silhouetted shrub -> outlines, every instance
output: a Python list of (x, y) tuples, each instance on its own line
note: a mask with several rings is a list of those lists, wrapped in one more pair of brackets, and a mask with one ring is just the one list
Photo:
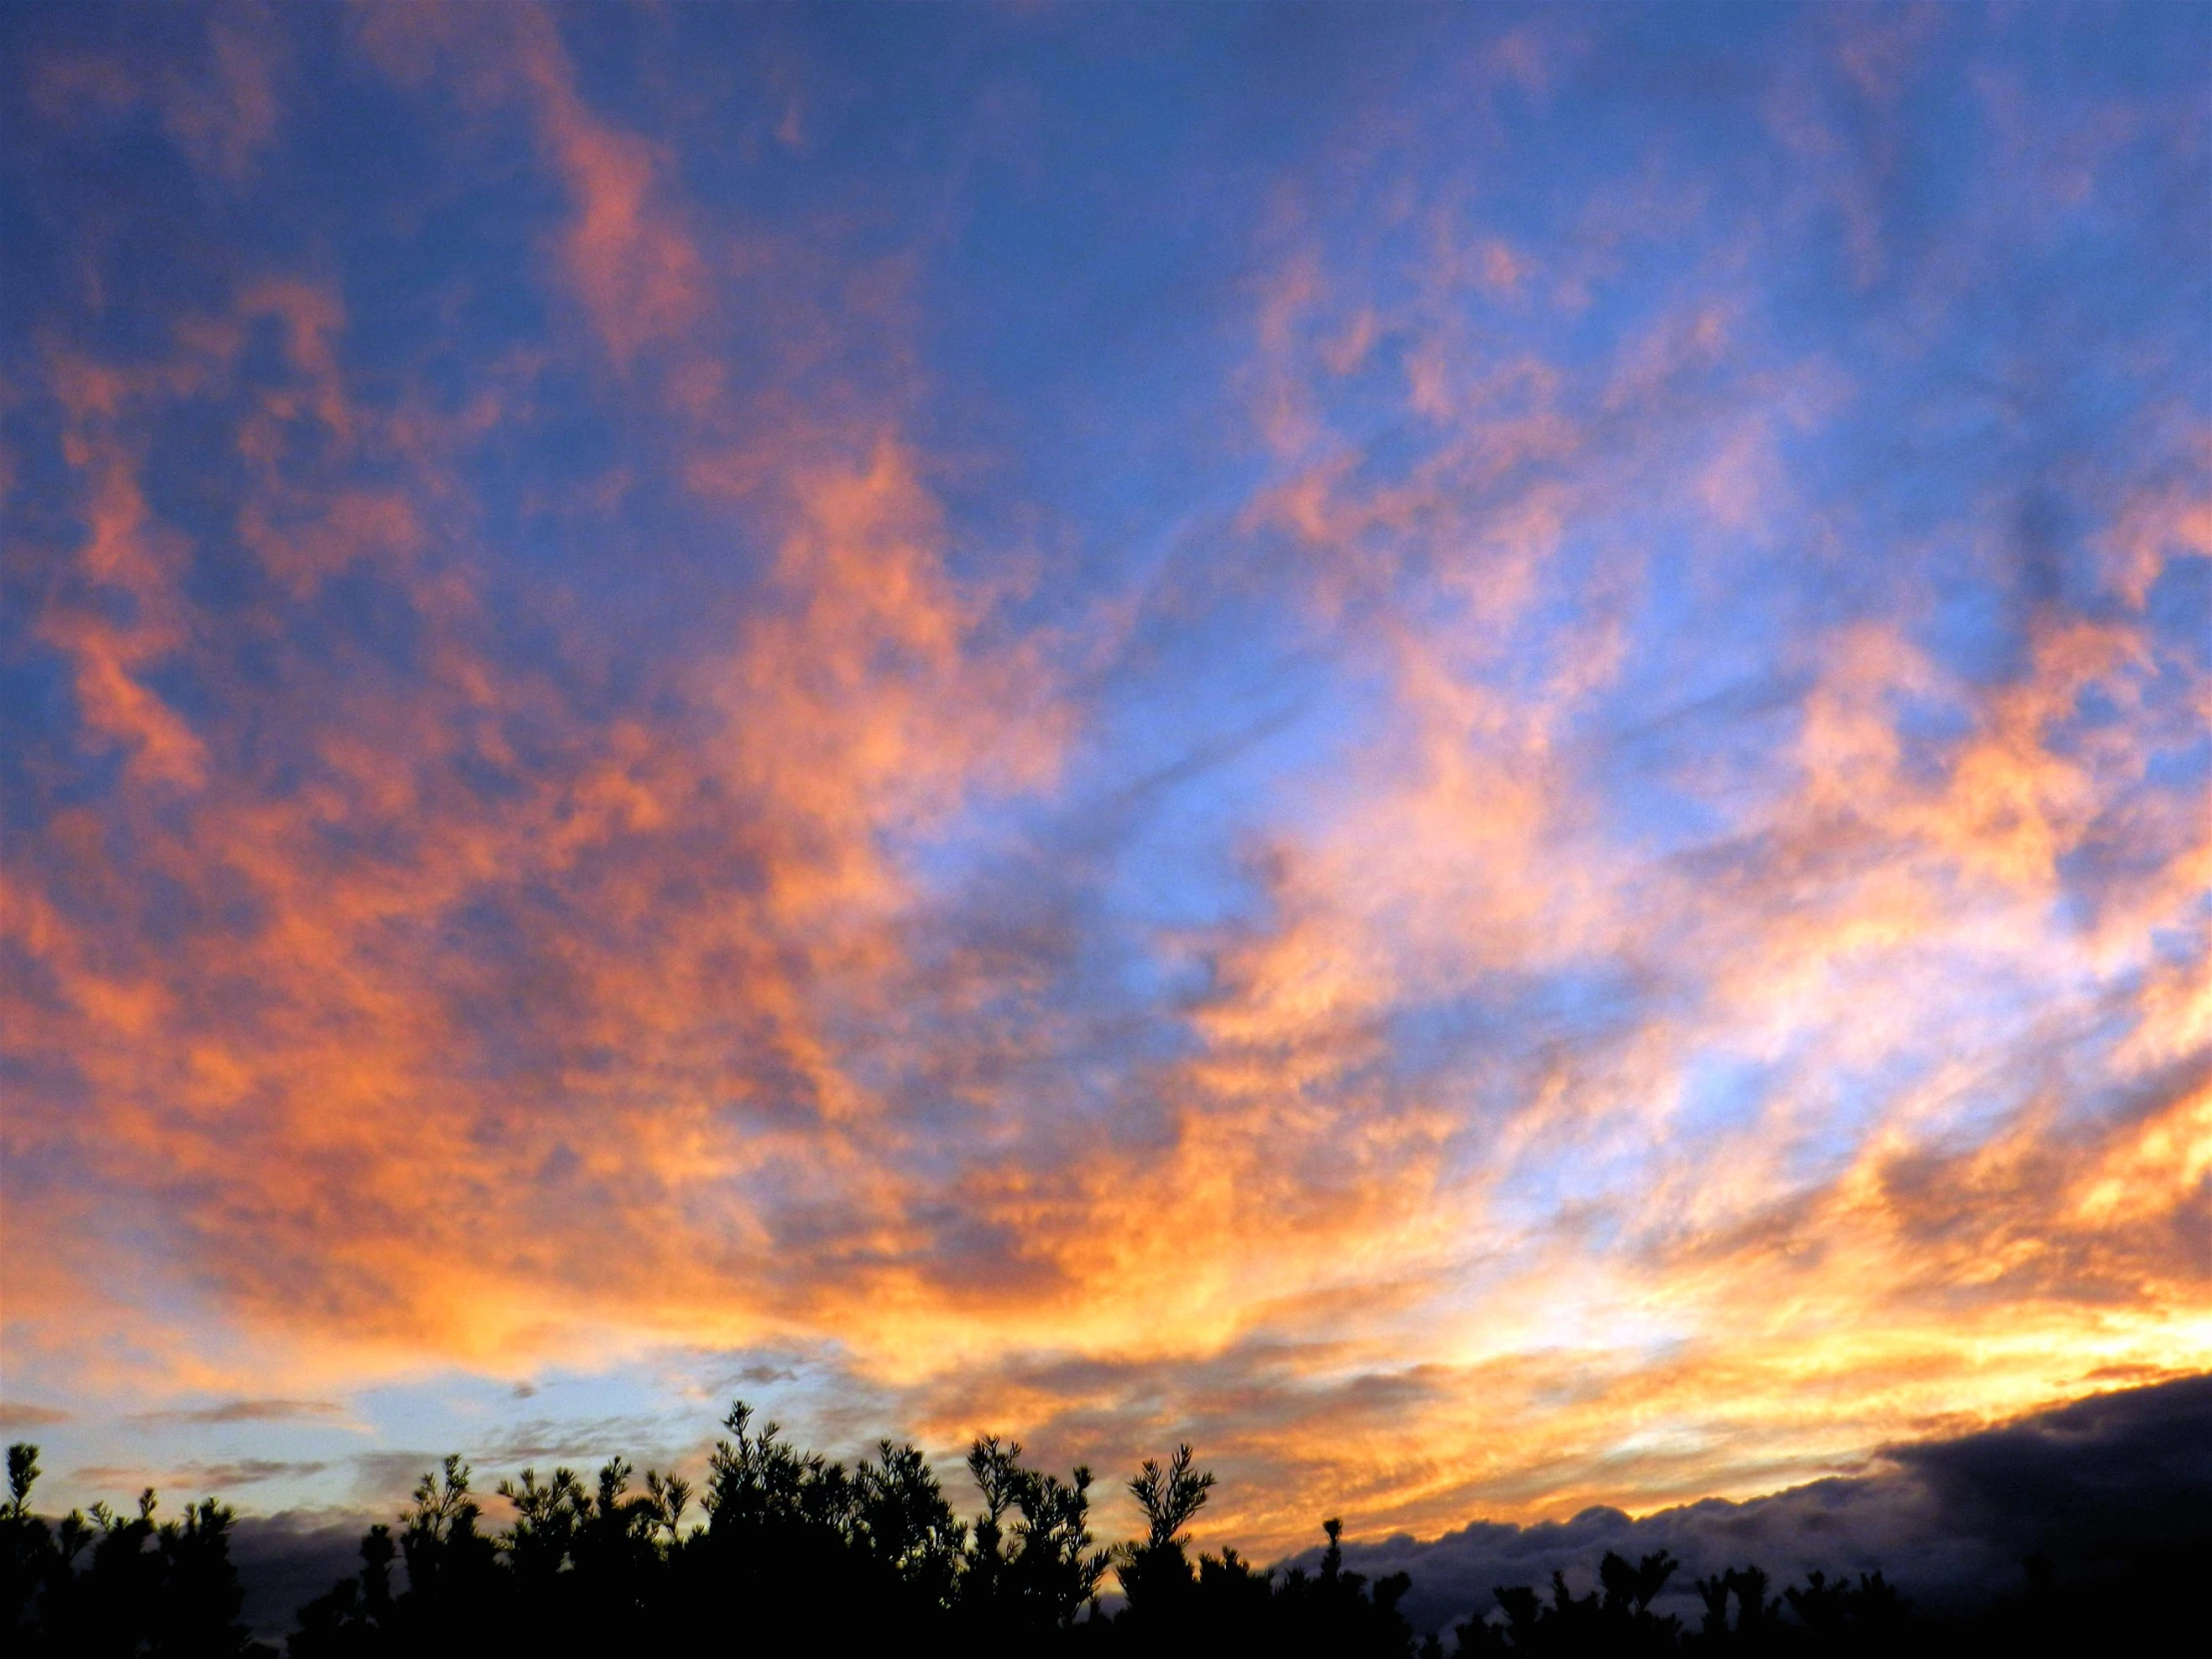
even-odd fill
[(244, 1596), (228, 1548), (234, 1512), (211, 1497), (187, 1509), (180, 1520), (156, 1522), (157, 1494), (148, 1488), (129, 1517), (95, 1503), (89, 1517), (75, 1510), (51, 1526), (28, 1506), (39, 1472), (36, 1446), (16, 1443), (7, 1450), (9, 1500), (0, 1510), (0, 1608), (10, 1652), (37, 1659), (68, 1654), (76, 1659), (214, 1659), (218, 1656), (274, 1654), (237, 1622)]
[[(1442, 1659), (1440, 1638), (1415, 1634), (1400, 1609), (1411, 1582), (1402, 1572), (1372, 1582), (1344, 1567), (1339, 1520), (1323, 1522), (1328, 1545), (1316, 1568), (1259, 1569), (1231, 1549), (1192, 1560), (1188, 1529), (1215, 1485), (1186, 1443), (1127, 1482), (1147, 1525), (1143, 1537), (1100, 1548), (1090, 1529), (1091, 1471), (1078, 1466), (1066, 1479), (1025, 1466), (1020, 1443), (980, 1436), (966, 1458), (981, 1507), (960, 1520), (921, 1450), (885, 1441), (852, 1469), (797, 1446), (739, 1401), (727, 1416), (698, 1505), (687, 1482), (612, 1457), (589, 1482), (570, 1469), (526, 1470), (497, 1488), (513, 1515), (505, 1531), (486, 1532), (468, 1465), (455, 1456), (421, 1478), (398, 1525), (372, 1524), (360, 1543), (360, 1569), (299, 1610), (288, 1659), (363, 1659), (545, 1647), (658, 1647), (690, 1655), (983, 1652)], [(1696, 1626), (1658, 1608), (1680, 1566), (1669, 1553), (1601, 1559), (1595, 1589), (1497, 1587), (1494, 1609), (1456, 1627), (1455, 1652), (1629, 1659), (1660, 1654), (1809, 1656), (1988, 1651), (2040, 1656), (2155, 1651), (2183, 1597), (2174, 1587), (2196, 1564), (2177, 1550), (2171, 1563), (2064, 1586), (2049, 1560), (2029, 1559), (2026, 1592), (1967, 1619), (1921, 1621), (1881, 1572), (1831, 1580), (1820, 1570), (1774, 1594), (1768, 1574), (1751, 1564), (1694, 1581)], [(18, 1444), (8, 1450), (9, 1501), (0, 1508), (0, 1625), (10, 1654), (162, 1659), (271, 1655), (238, 1621), (242, 1593), (228, 1549), (233, 1512), (211, 1498), (162, 1523), (150, 1489), (128, 1517), (99, 1504), (51, 1523), (31, 1511), (37, 1448)], [(1099, 1598), (1108, 1571), (1117, 1576), (1124, 1603), (1109, 1613)]]

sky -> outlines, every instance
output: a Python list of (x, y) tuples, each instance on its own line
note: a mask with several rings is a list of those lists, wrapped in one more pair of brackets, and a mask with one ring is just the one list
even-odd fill
[(1280, 1554), (1338, 1514), (1356, 1538), (1658, 1508), (1865, 1472), (1882, 1449), (2212, 1368), (2212, 22), (2201, 6), (84, 7), (0, 12), (0, 1429), (45, 1446), (46, 1500), (217, 1489), (249, 1512), (388, 1509), (429, 1459), (694, 1464), (733, 1394), (847, 1455), (890, 1433), (949, 1456), (986, 1428), (1112, 1477), (1185, 1438), (1222, 1477), (1198, 1540)]

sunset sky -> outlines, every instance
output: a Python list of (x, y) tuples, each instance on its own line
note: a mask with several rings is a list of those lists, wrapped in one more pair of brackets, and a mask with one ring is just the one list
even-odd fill
[(1223, 1480), (1198, 1536), (1279, 1554), (1340, 1513), (1355, 1536), (1762, 1492), (1865, 1462), (1875, 1449), (2212, 1363), (2212, 9), (1204, 6), (15, 7), (0, 12), (0, 849), (1, 1431), (44, 1445), (48, 1503), (215, 1488), (246, 1510), (390, 1508), (427, 1460), (693, 1462), (733, 1393), (840, 1454), (892, 1432), (948, 1454), (985, 1428), (1112, 1476), (1188, 1437)]

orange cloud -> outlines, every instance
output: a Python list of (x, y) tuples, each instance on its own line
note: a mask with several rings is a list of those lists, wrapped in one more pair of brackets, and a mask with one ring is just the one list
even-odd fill
[(576, 203), (576, 215), (563, 239), (563, 260), (579, 295), (611, 354), (625, 362), (648, 344), (684, 335), (705, 304), (705, 266), (700, 251), (661, 198), (656, 178), (667, 164), (644, 139), (596, 120), (578, 95), (567, 57), (544, 13), (517, 13), (520, 74), (529, 91), (540, 136)]
[[(448, 1365), (492, 1375), (722, 1346), (787, 1344), (944, 1444), (991, 1425), (1117, 1463), (1142, 1435), (1198, 1434), (1230, 1475), (1213, 1534), (1274, 1550), (1339, 1509), (1362, 1531), (1759, 1489), (1861, 1456), (1873, 1442), (2041, 1404), (2129, 1367), (2212, 1364), (2205, 1251), (2212, 992), (2197, 954), (2212, 838), (2188, 756), (2212, 705), (2203, 670), (2153, 612), (2211, 545), (2185, 463), (2061, 481), (2094, 564), (2094, 598), (2019, 581), (1986, 661), (1944, 649), (1938, 562), (2008, 557), (2009, 505), (1962, 489), (1902, 531), (1805, 461), (1808, 438), (1889, 415), (1881, 382), (1789, 347), (1758, 304), (1756, 236), (1723, 236), (1646, 306), (1617, 304), (1709, 198), (1650, 167), (1598, 189), (1549, 245), (1485, 222), (1471, 186), (1380, 190), (1354, 235), (1286, 188), (1224, 402), (1248, 488), (1154, 592), (1059, 604), (1044, 562), (978, 537), (925, 410), (909, 261), (853, 258), (815, 224), (768, 234), (685, 198), (675, 142), (594, 105), (553, 13), (367, 8), (348, 36), (394, 83), (498, 125), (560, 209), (519, 260), (560, 298), (546, 336), (465, 360), (361, 361), (376, 288), (222, 270), (139, 338), (47, 351), (31, 391), (55, 412), (50, 511), (26, 529), (34, 666), (60, 687), (0, 905), (8, 1055), (28, 1081), (6, 1115), (10, 1344), (105, 1386), (311, 1397)], [(1213, 766), (1216, 682), (1145, 654), (1178, 627), (1179, 662), (1238, 653), (1312, 725), (1224, 800), (1220, 858), (1145, 841), (1097, 680), (1120, 674), (1163, 777)], [(1830, 165), (1857, 99), (1881, 162), (1911, 41), (1885, 27), (1848, 37), (1772, 100), (1793, 220), (1839, 211), (1863, 284), (1892, 269), (1879, 198)], [(226, 25), (173, 137), (212, 178), (247, 184), (283, 131), (280, 59)], [(513, 493), (504, 467), (582, 385), (622, 440)], [(1502, 98), (1543, 103), (1570, 80), (1573, 45), (1516, 30), (1461, 66)], [(56, 58), (39, 84), (122, 110), (138, 82)], [(1114, 909), (1120, 884), (1181, 895), (1189, 909)], [(799, 147), (789, 87), (766, 116)]]

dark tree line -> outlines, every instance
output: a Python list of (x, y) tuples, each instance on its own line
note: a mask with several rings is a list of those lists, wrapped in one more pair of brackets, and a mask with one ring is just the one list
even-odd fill
[(228, 1549), (234, 1512), (211, 1497), (169, 1521), (156, 1521), (157, 1499), (151, 1487), (140, 1495), (134, 1514), (120, 1514), (99, 1502), (89, 1514), (73, 1511), (53, 1527), (29, 1509), (29, 1496), (39, 1472), (36, 1446), (15, 1443), (7, 1451), (8, 1502), (0, 1508), (0, 1622), (9, 1652), (42, 1658), (67, 1654), (92, 1659), (141, 1654), (179, 1659), (254, 1652), (247, 1629), (237, 1621), (244, 1597)]
[(1771, 1597), (1769, 1576), (1757, 1566), (1728, 1570), (1693, 1583), (1703, 1614), (1694, 1624), (1653, 1608), (1680, 1566), (1664, 1549), (1633, 1564), (1610, 1551), (1599, 1562), (1599, 1588), (1576, 1597), (1555, 1571), (1548, 1599), (1528, 1587), (1498, 1587), (1498, 1617), (1468, 1621), (1456, 1628), (1458, 1654), (1811, 1654), (1892, 1652), (1910, 1634), (1909, 1605), (1880, 1572), (1832, 1582), (1821, 1571)]
[[(704, 1489), (614, 1457), (589, 1482), (565, 1467), (500, 1483), (512, 1520), (491, 1532), (461, 1458), (423, 1476), (398, 1527), (371, 1525), (360, 1545), (360, 1569), (299, 1610), (287, 1659), (338, 1659), (511, 1650), (518, 1644), (663, 1650), (691, 1655), (1021, 1653), (1333, 1655), (1349, 1659), (1441, 1659), (1444, 1637), (1415, 1632), (1400, 1609), (1411, 1583), (1403, 1572), (1373, 1581), (1345, 1568), (1336, 1519), (1318, 1568), (1261, 1569), (1231, 1549), (1192, 1558), (1187, 1530), (1215, 1483), (1185, 1445), (1127, 1482), (1145, 1520), (1144, 1536), (1103, 1547), (1091, 1532), (1092, 1471), (1078, 1465), (1067, 1479), (1024, 1465), (1020, 1442), (979, 1437), (966, 1458), (981, 1507), (960, 1519), (919, 1449), (886, 1441), (852, 1468), (797, 1447), (739, 1402), (711, 1455)], [(1594, 1589), (1577, 1596), (1556, 1572), (1547, 1591), (1499, 1586), (1494, 1609), (1450, 1631), (1450, 1651), (1467, 1655), (1776, 1655), (1949, 1653), (1966, 1637), (2017, 1653), (2126, 1651), (2164, 1625), (2148, 1601), (2059, 1595), (2048, 1562), (2030, 1561), (2028, 1596), (1986, 1611), (1969, 1625), (1921, 1622), (1881, 1573), (1832, 1581), (1819, 1571), (1780, 1590), (1754, 1565), (1675, 1585), (1678, 1563), (1664, 1551), (1634, 1562), (1606, 1553)], [(99, 1505), (51, 1524), (30, 1509), (37, 1448), (18, 1444), (8, 1451), (9, 1502), (0, 1509), (0, 1626), (9, 1653), (108, 1659), (276, 1658), (240, 1621), (241, 1585), (228, 1551), (233, 1512), (211, 1498), (164, 1522), (150, 1489), (129, 1517)], [(1100, 1601), (1109, 1572), (1122, 1590), (1116, 1609)]]

